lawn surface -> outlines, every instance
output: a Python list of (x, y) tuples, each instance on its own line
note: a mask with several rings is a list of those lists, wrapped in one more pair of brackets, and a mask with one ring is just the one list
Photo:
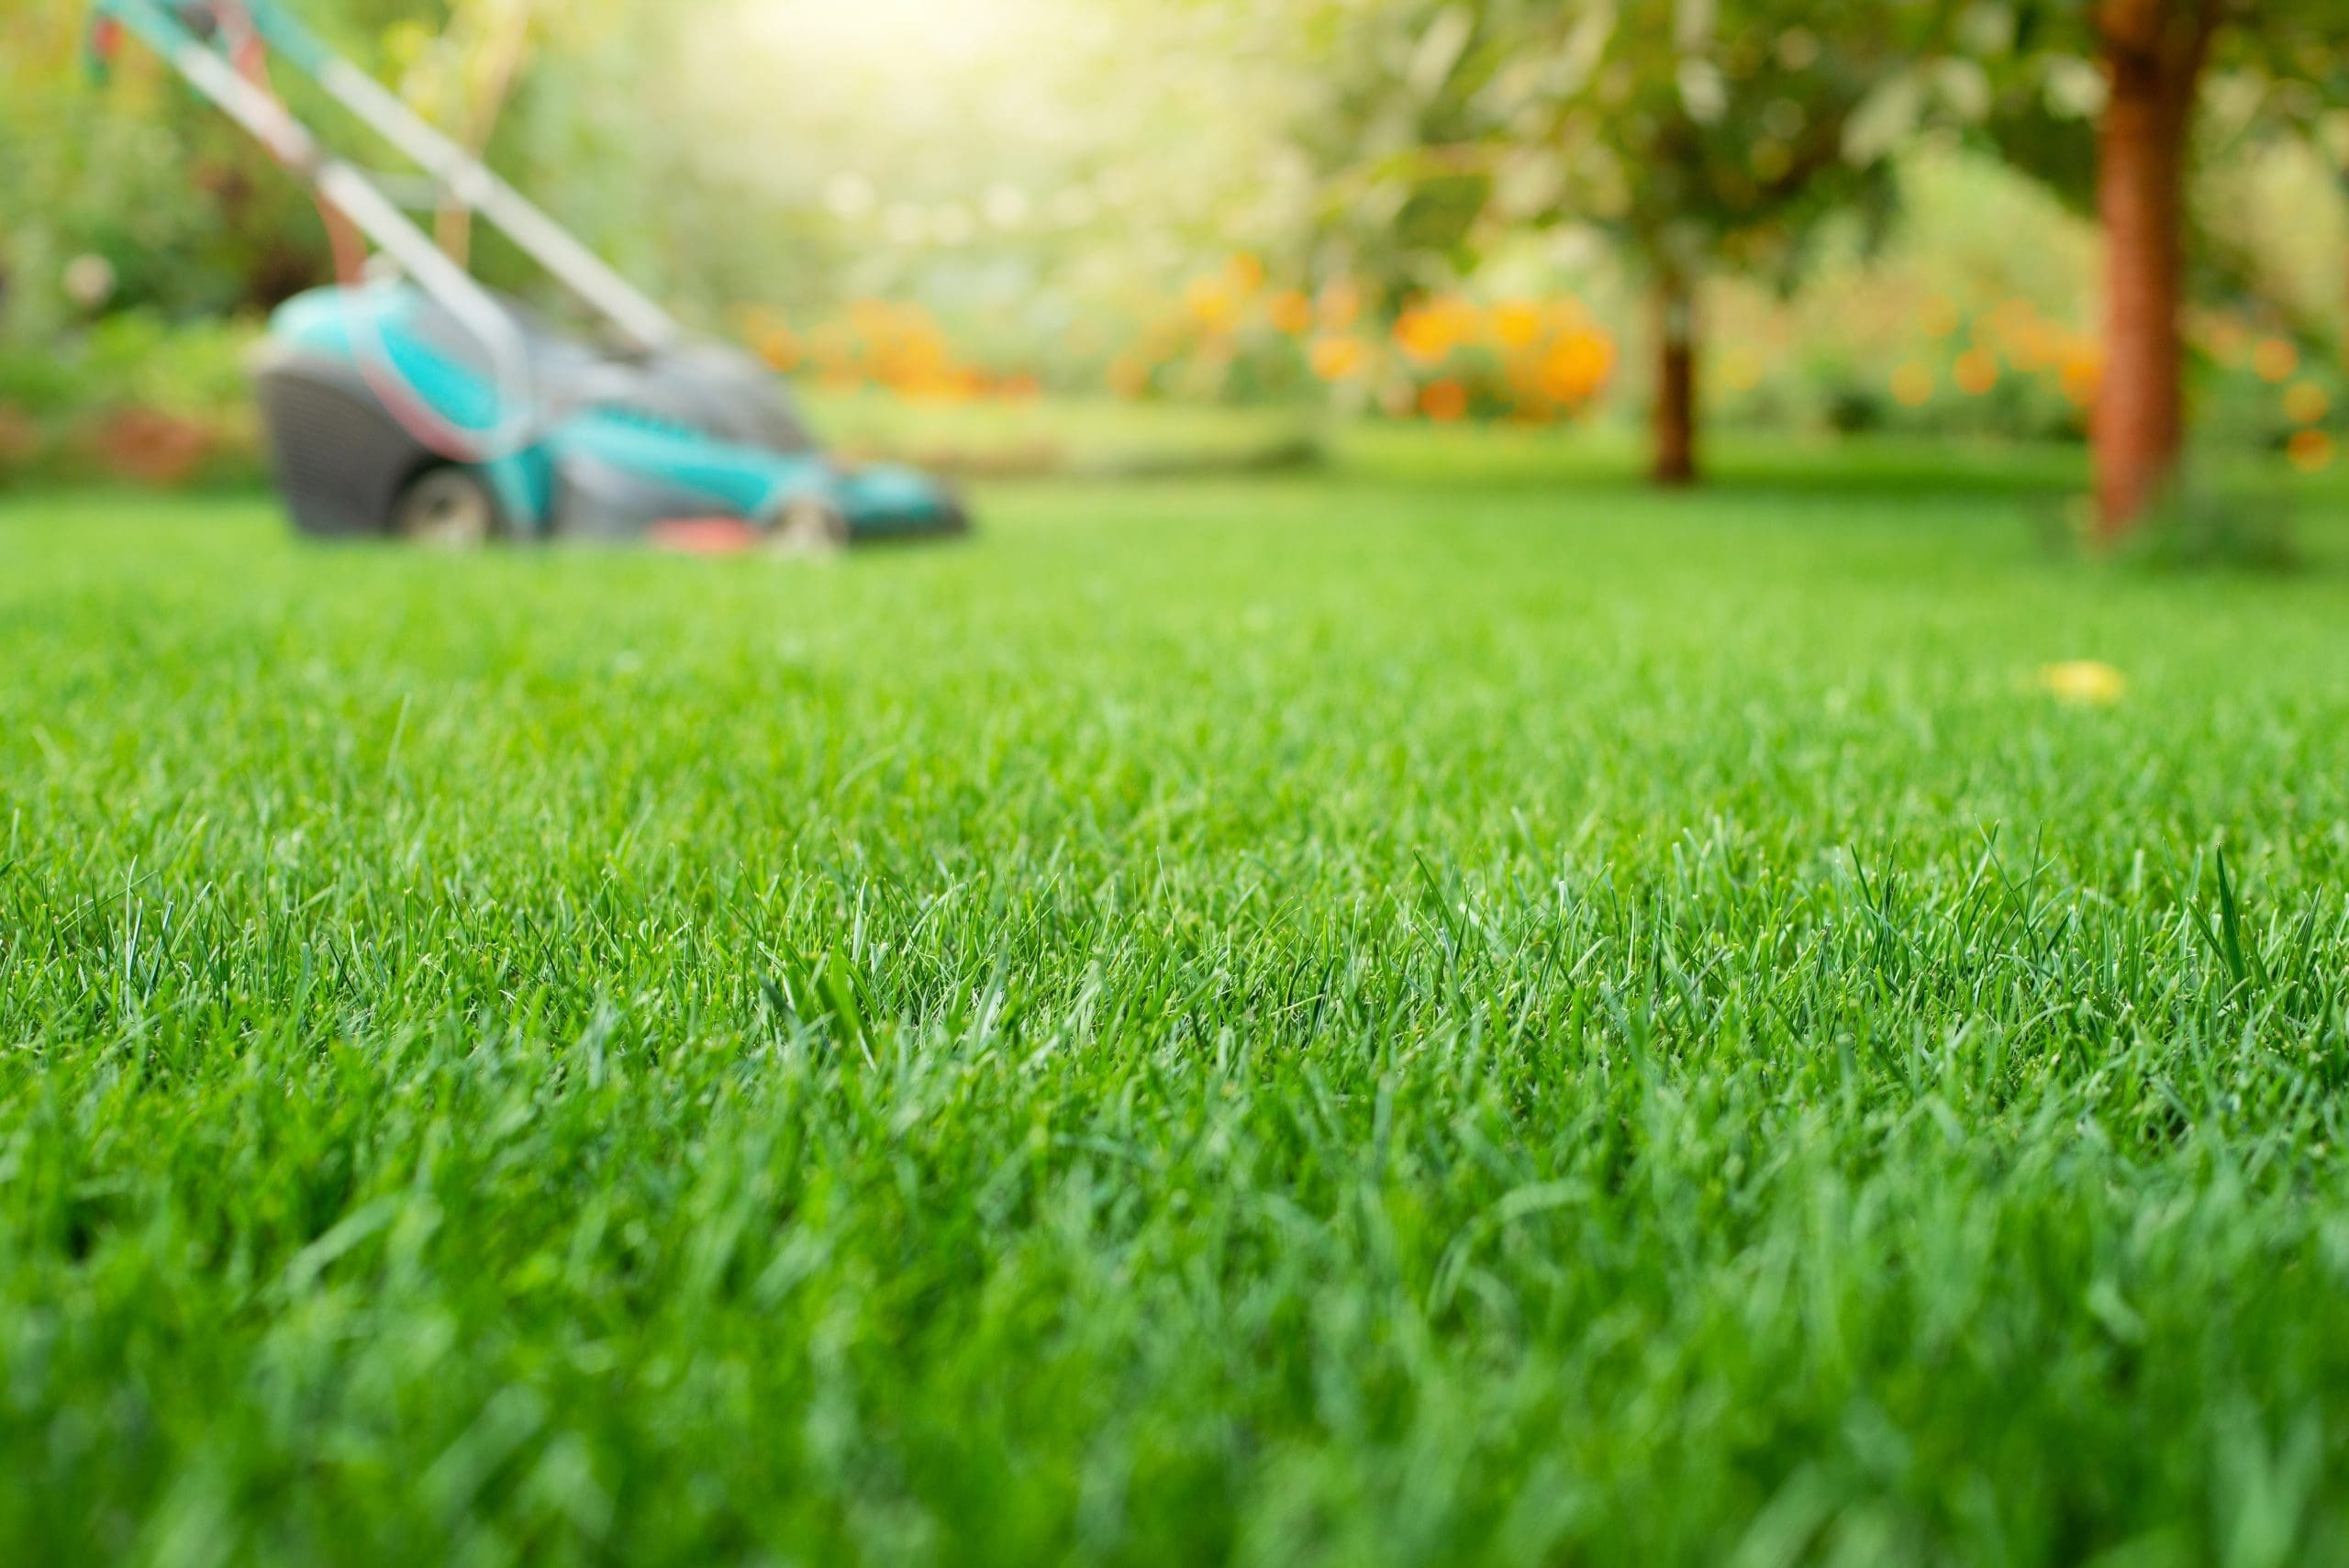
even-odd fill
[[(294, 545), (264, 502), (14, 498), (0, 509), (0, 1560), (14, 1563), (2291, 1563), (2349, 1559), (2349, 575), (2325, 550), (2296, 577), (2174, 577), (2051, 562), (2030, 541), (2046, 462), (1777, 458), (1709, 495), (1671, 499), (1422, 444), (1342, 474), (992, 490), (975, 544), (818, 565), (567, 552), (461, 558)], [(2124, 673), (2118, 703), (2067, 706), (2035, 683), (2043, 662), (2083, 657)]]

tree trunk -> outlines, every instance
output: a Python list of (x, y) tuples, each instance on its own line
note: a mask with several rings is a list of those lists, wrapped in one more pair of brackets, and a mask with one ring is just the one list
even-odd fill
[(1694, 292), (1686, 274), (1669, 269), (1659, 272), (1652, 291), (1653, 335), (1656, 357), (1653, 412), (1653, 481), (1661, 486), (1684, 486), (1698, 480), (1697, 444), (1698, 402)]
[(2216, 0), (2105, 0), (2096, 14), (2110, 97), (2099, 128), (2098, 204), (2105, 242), (2106, 308), (2105, 361), (2092, 424), (2099, 538), (2110, 544), (2136, 524), (2175, 475), (2183, 443), (2182, 354), (2179, 317), (2184, 270), (2185, 180), (2188, 134), (2200, 72), (2217, 18)]

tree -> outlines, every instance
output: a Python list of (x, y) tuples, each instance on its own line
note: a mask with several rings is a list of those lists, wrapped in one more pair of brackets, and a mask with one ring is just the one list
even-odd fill
[(2286, 73), (2333, 58), (2339, 24), (2320, 19), (2334, 0), (2021, 0), (2014, 6), (1985, 6), (1998, 35), (1983, 56), (1998, 69), (2005, 90), (1989, 121), (1992, 139), (2009, 159), (2075, 201), (2088, 197), (2104, 237), (2104, 367), (2092, 423), (2099, 536), (2109, 544), (2131, 531), (2174, 480), (2186, 443), (2184, 356), (2180, 323), (2187, 276), (2188, 167), (2198, 106), (2207, 76), (2221, 62)]
[[(1943, 95), (1987, 100), (1976, 68), (1941, 52), (1953, 8), (1938, 0), (1612, 0), (1566, 6), (1524, 0), (1406, 5), (1397, 0), (1366, 13), (1392, 68), (1371, 172), (1399, 172), (1418, 182), (1408, 195), (1381, 204), (1402, 233), (1408, 220), (1477, 204), (1488, 229), (1535, 220), (1593, 225), (1612, 235), (1646, 280), (1653, 393), (1652, 475), (1661, 484), (1685, 484), (1698, 478), (1702, 293), (1707, 277), (1726, 267), (1792, 280), (1830, 220), (1845, 214), (1879, 227), (1895, 195), (1890, 155)], [(1453, 245), (1473, 245), (1479, 225), (1460, 219), (1436, 228)], [(1408, 154), (1394, 145), (1406, 124), (1419, 134)]]
[(1648, 282), (1653, 392), (1652, 475), (1660, 484), (1687, 484), (1697, 478), (1701, 294), (1705, 278), (1724, 266), (1792, 279), (1828, 218), (1853, 212), (1879, 226), (1896, 195), (1890, 158), (1937, 92), (1954, 85), (1931, 68), (1944, 15), (1938, 5), (1886, 0), (1798, 5), (1776, 0), (1726, 0), (1716, 6), (1675, 0), (1631, 0), (1587, 12), (1564, 33), (1564, 61), (1584, 63), (1562, 102), (1561, 133), (1569, 161), (1568, 199), (1598, 213), (1640, 263)]
[(2106, 362), (2093, 420), (2098, 513), (2105, 537), (2112, 537), (2142, 515), (2175, 471), (2184, 442), (2183, 360), (2179, 319), (2185, 264), (2185, 189), (2188, 139), (2201, 75), (2222, 16), (2222, 0), (2100, 0), (2091, 18), (2109, 95), (2097, 135), (2097, 207), (2106, 243)]

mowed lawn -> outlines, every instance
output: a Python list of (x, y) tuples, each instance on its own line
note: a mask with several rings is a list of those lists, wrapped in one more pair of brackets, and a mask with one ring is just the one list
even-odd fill
[[(1333, 474), (988, 489), (976, 542), (816, 564), (570, 551), (452, 557), (292, 543), (267, 501), (14, 497), (0, 506), (0, 1551), (8, 1563), (1733, 1563), (2280, 1564), (2349, 1560), (2349, 512), (2307, 504), (2316, 562), (2296, 576), (2171, 576), (2053, 562), (2032, 542), (2067, 465), (1954, 455), (1756, 459), (1710, 495), (1666, 498), (1528, 456), (1419, 445)], [(2122, 673), (2117, 702), (2060, 702), (2038, 672), (2079, 658)]]

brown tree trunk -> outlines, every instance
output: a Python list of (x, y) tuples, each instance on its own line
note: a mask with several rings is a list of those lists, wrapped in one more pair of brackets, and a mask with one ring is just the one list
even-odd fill
[(1652, 480), (1661, 486), (1684, 486), (1698, 480), (1696, 327), (1694, 292), (1686, 275), (1671, 269), (1659, 272), (1652, 291), (1652, 331), (1656, 358), (1652, 424), (1653, 435)]
[(2092, 424), (2099, 537), (2108, 543), (2127, 533), (2174, 477), (2183, 444), (2182, 354), (2179, 317), (2184, 270), (2186, 159), (2199, 77), (2217, 20), (2217, 0), (2102, 0), (2096, 16), (2110, 96), (2099, 129), (2099, 208), (2105, 243), (2106, 306), (2105, 361)]

